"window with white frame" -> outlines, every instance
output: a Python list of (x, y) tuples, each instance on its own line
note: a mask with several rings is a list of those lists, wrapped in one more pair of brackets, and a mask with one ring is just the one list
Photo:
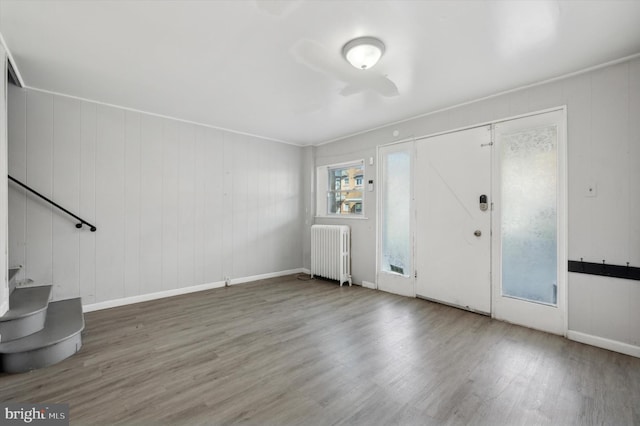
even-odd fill
[(317, 216), (363, 216), (364, 191), (362, 186), (364, 173), (364, 162), (361, 160), (356, 162), (331, 165), (318, 167), (317, 172)]

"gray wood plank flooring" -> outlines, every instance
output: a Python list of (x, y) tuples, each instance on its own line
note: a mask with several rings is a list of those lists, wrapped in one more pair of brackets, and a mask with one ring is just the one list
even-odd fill
[(0, 401), (70, 403), (71, 424), (363, 424), (474, 424), (625, 425), (640, 424), (640, 360), (431, 302), (402, 297), (358, 287), (342, 287), (320, 280), (304, 281), (288, 276), (116, 308), (87, 314), (83, 348), (78, 354), (55, 366), (25, 374), (0, 376)]

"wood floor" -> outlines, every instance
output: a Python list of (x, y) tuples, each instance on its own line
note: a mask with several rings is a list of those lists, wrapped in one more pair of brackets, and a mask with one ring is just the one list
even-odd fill
[(86, 314), (84, 346), (77, 355), (55, 366), (25, 374), (0, 376), (0, 401), (70, 403), (71, 424), (297, 424), (320, 425), (343, 424), (482, 424), (623, 425), (640, 424), (640, 360), (427, 301), (396, 296), (359, 287), (341, 287), (325, 281), (302, 281), (289, 276)]

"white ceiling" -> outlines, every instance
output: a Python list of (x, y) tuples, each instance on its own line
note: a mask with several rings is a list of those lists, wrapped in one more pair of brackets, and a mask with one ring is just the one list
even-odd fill
[[(269, 1), (265, 0), (225, 1), (24, 1), (0, 0), (0, 29), (27, 86), (52, 91), (301, 145), (317, 144), (488, 95), (559, 76), (640, 52), (640, 1), (401, 1), (397, 0), (341, 1)], [(375, 36), (384, 41), (387, 50), (380, 63), (366, 72), (352, 68), (341, 55), (341, 47), (352, 38), (365, 35)]]

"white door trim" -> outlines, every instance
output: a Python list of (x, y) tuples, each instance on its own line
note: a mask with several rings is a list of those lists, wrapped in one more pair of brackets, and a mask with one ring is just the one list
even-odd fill
[(554, 107), (506, 117), (473, 124), (452, 129), (423, 135), (414, 137), (413, 136), (376, 146), (377, 150), (380, 148), (412, 141), (417, 142), (421, 140), (447, 134), (479, 127), (495, 125), (502, 122), (514, 120), (520, 118), (528, 117), (556, 111), (564, 110), (566, 115), (566, 105), (562, 105)]
[[(568, 232), (568, 226), (567, 222), (568, 208), (567, 148), (568, 144), (567, 125), (567, 105), (558, 106), (544, 109), (473, 124), (420, 136), (413, 136), (377, 146), (376, 150), (378, 161), (380, 148), (412, 141), (414, 142), (441, 135), (489, 125), (493, 127), (496, 124), (521, 118), (530, 117), (556, 111), (561, 111), (563, 116), (562, 142), (558, 146), (558, 162), (559, 166), (558, 173), (559, 184), (558, 203), (558, 237), (559, 241), (558, 252), (559, 271), (558, 276), (565, 283), (561, 286), (563, 317), (563, 335), (567, 337), (568, 325), (568, 272), (567, 268)], [(376, 219), (376, 288), (378, 288), (377, 279), (379, 269), (380, 247), (380, 235), (378, 231), (380, 226), (380, 202), (379, 191), (376, 191), (377, 198)], [(492, 240), (492, 263), (491, 267), (492, 275), (492, 313), (494, 309), (493, 302), (495, 295), (496, 266), (494, 260), (500, 254), (499, 250)], [(493, 176), (495, 174), (495, 168), (500, 166), (493, 158), (491, 167)], [(377, 170), (377, 178), (381, 177), (379, 164)], [(413, 232), (414, 250), (415, 254), (415, 226)], [(493, 239), (497, 232), (493, 232)], [(413, 216), (415, 220), (415, 210)]]

